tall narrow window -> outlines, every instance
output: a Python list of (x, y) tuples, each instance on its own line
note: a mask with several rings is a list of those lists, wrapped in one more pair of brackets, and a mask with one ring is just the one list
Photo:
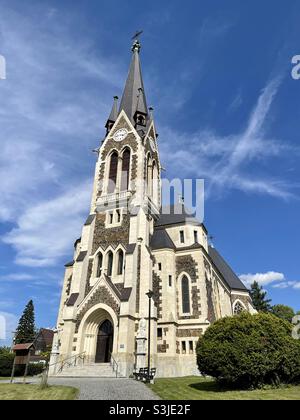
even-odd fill
[(180, 242), (183, 243), (185, 242), (184, 235), (184, 231), (180, 231)]
[(194, 231), (194, 242), (197, 243), (198, 243), (198, 232), (196, 231)]
[(116, 215), (117, 223), (120, 223), (121, 221), (121, 214), (120, 210), (116, 210)]
[(124, 254), (122, 250), (119, 250), (118, 253), (118, 272), (117, 270), (118, 275), (122, 275), (123, 273), (124, 258)]
[(96, 276), (99, 277), (101, 276), (102, 272), (102, 270), (103, 256), (101, 252), (99, 252), (97, 258), (97, 271)]
[(172, 277), (173, 276), (169, 275), (169, 287), (172, 287)]
[(184, 341), (182, 341), (181, 345), (182, 343), (182, 354), (186, 354), (186, 342)]
[(189, 281), (187, 277), (185, 276), (183, 276), (181, 282), (182, 301), (182, 312), (185, 313), (190, 313), (190, 300), (189, 285)]
[(113, 152), (110, 159), (109, 179), (108, 189), (108, 193), (112, 193), (115, 191), (117, 179), (118, 161), (118, 156), (117, 152)]
[(129, 149), (125, 149), (122, 156), (122, 167), (121, 186), (121, 191), (125, 191), (128, 190), (129, 184), (129, 179), (130, 173), (129, 175), (130, 169), (130, 151)]
[(107, 274), (108, 276), (112, 276), (113, 262), (113, 254), (110, 250), (108, 254), (107, 267)]

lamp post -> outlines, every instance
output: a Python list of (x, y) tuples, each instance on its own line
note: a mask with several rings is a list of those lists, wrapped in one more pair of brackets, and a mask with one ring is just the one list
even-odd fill
[(150, 355), (151, 343), (151, 300), (154, 294), (154, 292), (150, 290), (145, 294), (148, 296), (149, 300), (149, 309), (148, 316), (149, 314), (148, 323), (148, 381), (150, 377), (150, 369), (151, 359)]

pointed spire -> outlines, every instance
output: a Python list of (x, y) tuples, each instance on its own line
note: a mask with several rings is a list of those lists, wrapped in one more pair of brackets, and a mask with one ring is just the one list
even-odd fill
[(136, 125), (140, 125), (145, 126), (148, 115), (148, 112), (142, 76), (139, 54), (141, 46), (140, 42), (136, 39), (133, 44), (132, 49), (133, 54), (128, 75), (125, 86), (120, 105), (119, 113), (122, 110), (124, 110), (130, 120)]
[(105, 126), (107, 130), (107, 134), (109, 132), (112, 127), (118, 116), (118, 96), (114, 96), (113, 106), (112, 107), (111, 112)]

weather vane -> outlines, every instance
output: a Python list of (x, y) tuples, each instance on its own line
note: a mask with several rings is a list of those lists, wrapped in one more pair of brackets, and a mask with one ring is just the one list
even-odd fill
[(143, 33), (143, 30), (137, 30), (133, 37), (132, 36), (132, 40), (138, 40), (139, 36)]

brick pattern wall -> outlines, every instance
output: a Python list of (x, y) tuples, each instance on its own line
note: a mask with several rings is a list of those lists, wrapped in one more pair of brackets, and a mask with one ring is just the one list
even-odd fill
[(177, 329), (176, 332), (176, 336), (179, 338), (199, 337), (203, 334), (203, 329), (199, 328), (200, 329)]

